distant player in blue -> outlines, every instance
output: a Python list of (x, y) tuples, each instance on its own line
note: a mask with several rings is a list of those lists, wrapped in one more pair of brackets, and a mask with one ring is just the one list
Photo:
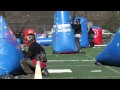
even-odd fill
[(81, 48), (79, 40), (81, 36), (82, 30), (81, 32), (81, 28), (80, 19), (77, 19), (76, 22), (76, 24), (74, 24), (74, 20), (72, 20), (71, 24), (73, 29), (75, 30), (75, 41), (78, 49), (78, 53), (84, 54), (86, 52), (82, 51), (82, 48)]

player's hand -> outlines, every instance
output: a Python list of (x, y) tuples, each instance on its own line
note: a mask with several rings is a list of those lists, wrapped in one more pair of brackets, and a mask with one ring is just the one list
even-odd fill
[(20, 46), (23, 50), (25, 46), (24, 44), (20, 44)]

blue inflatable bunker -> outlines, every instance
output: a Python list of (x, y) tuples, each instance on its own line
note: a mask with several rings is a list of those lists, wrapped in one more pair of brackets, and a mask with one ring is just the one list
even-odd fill
[(120, 66), (120, 38), (119, 40), (120, 36), (120, 26), (117, 30), (117, 31), (114, 36), (113, 36), (111, 40), (108, 44), (103, 50), (103, 51), (100, 52), (96, 58), (97, 63), (98, 62), (101, 62), (103, 64), (115, 66)]
[(8, 24), (5, 19), (1, 16), (0, 17), (0, 75), (12, 74), (16, 74), (22, 71), (20, 64), (20, 59), (23, 58), (23, 54), (21, 49), (20, 46), (19, 42), (17, 41), (15, 36), (12, 31), (8, 25)]
[(71, 15), (70, 11), (55, 11), (54, 20), (53, 30), (52, 41), (52, 46), (53, 52), (62, 53), (66, 53), (77, 52), (77, 47), (75, 43), (74, 33), (72, 28), (70, 24), (71, 16)]
[(50, 38), (46, 36), (47, 37), (42, 37), (42, 34), (36, 34), (36, 42), (40, 44), (41, 45), (45, 46), (49, 46), (52, 45), (52, 38)]
[(77, 17), (75, 18), (75, 22), (76, 24), (76, 19), (80, 19), (81, 27), (82, 32), (80, 40), (80, 43), (81, 47), (85, 48), (85, 47), (89, 46), (89, 42), (88, 31), (88, 23), (86, 18), (84, 17)]

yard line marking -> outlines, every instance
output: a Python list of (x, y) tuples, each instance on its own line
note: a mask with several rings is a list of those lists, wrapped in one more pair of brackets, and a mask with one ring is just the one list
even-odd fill
[(94, 65), (73, 65), (76, 66), (86, 66), (84, 67), (89, 66), (87, 67), (92, 66), (96, 66)]
[(79, 60), (48, 60), (48, 62), (59, 62), (70, 61), (81, 61)]
[(69, 69), (48, 69), (48, 72), (51, 73), (71, 73), (73, 72)]
[(51, 78), (44, 78), (47, 79), (103, 79), (110, 78), (108, 79), (115, 78), (120, 78), (120, 76), (103, 76), (99, 77), (95, 76), (94, 77), (90, 76), (86, 77), (70, 77), (58, 78), (57, 77)]
[[(83, 66), (81, 67), (85, 66), (86, 68), (86, 66), (91, 67), (89, 66), (93, 66), (97, 67), (94, 65), (73, 65), (76, 66)], [(47, 66), (49, 67), (53, 67), (54, 65), (49, 65), (51, 66)], [(64, 66), (64, 65), (55, 65), (57, 66)], [(69, 66), (74, 67), (72, 65), (66, 65), (67, 66)]]
[(71, 61), (96, 61), (94, 60), (48, 60), (48, 62), (58, 62)]
[(96, 59), (88, 55), (85, 55), (94, 60)]
[(107, 68), (112, 71), (113, 71), (118, 74), (120, 74), (120, 72), (117, 71), (113, 69), (109, 66), (104, 66)]
[(93, 71), (89, 71), (92, 72), (103, 72), (100, 70), (91, 70)]
[(94, 60), (79, 60), (82, 61), (96, 61)]

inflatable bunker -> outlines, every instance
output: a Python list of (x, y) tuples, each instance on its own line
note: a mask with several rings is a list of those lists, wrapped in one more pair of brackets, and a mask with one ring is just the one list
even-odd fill
[(104, 51), (102, 51), (97, 55), (95, 59), (96, 59), (96, 64), (100, 62), (101, 63), (105, 65), (120, 66), (120, 38), (119, 40), (120, 36), (120, 27), (119, 27), (116, 32), (114, 36), (112, 36), (112, 38), (105, 48), (102, 50)]
[(73, 30), (70, 24), (71, 16), (71, 15), (70, 11), (55, 11), (54, 18), (53, 32), (52, 37), (52, 47), (53, 53), (74, 53), (78, 51), (77, 47), (75, 43), (75, 39)]
[(102, 44), (102, 28), (99, 26), (92, 26), (92, 30), (93, 30), (95, 34), (94, 39), (94, 43), (95, 45), (99, 45)]
[(84, 17), (77, 17), (75, 18), (75, 22), (76, 24), (76, 19), (80, 19), (81, 27), (82, 32), (80, 40), (80, 44), (82, 48), (85, 48), (89, 46), (89, 42), (88, 33), (88, 22), (86, 18)]
[(19, 42), (17, 42), (16, 38), (9, 26), (5, 19), (1, 16), (0, 17), (0, 75), (5, 75), (10, 74), (14, 75), (15, 74), (21, 73), (22, 71), (20, 64), (20, 60), (24, 57), (22, 51), (21, 47), (20, 46)]
[(45, 46), (49, 46), (52, 45), (52, 38), (49, 37), (45, 34), (36, 34), (36, 42), (40, 44), (41, 45)]

